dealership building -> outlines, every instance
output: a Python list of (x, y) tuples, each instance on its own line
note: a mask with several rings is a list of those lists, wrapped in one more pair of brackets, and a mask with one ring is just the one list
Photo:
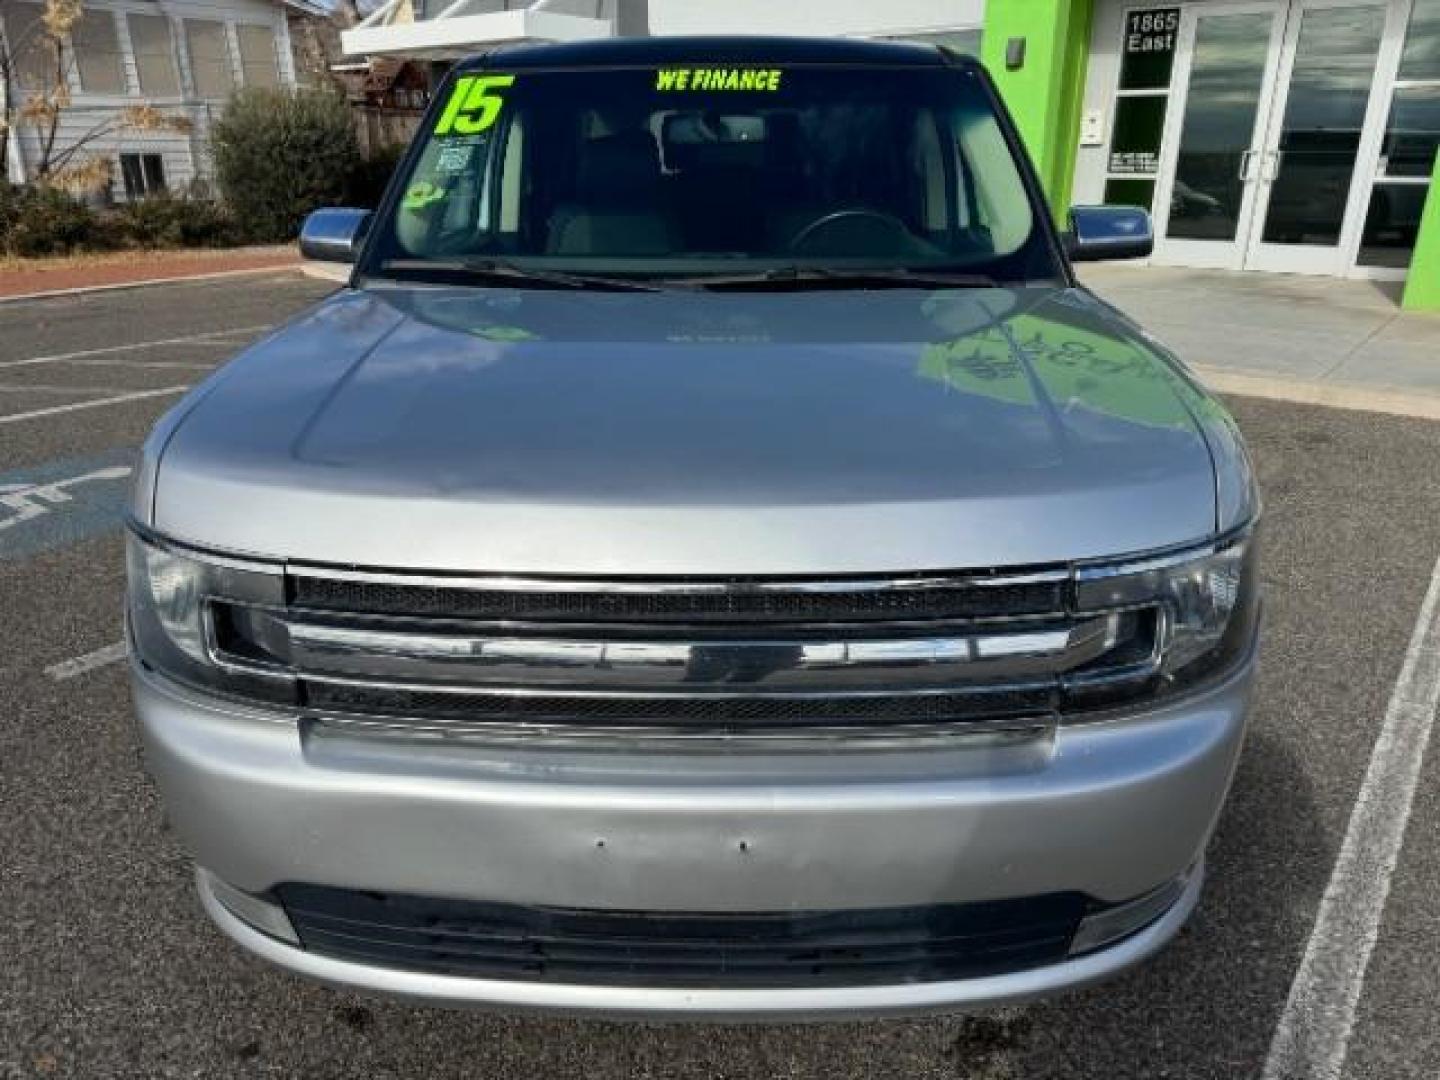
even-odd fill
[(1057, 211), (1073, 203), (1116, 203), (1147, 206), (1155, 219), (1155, 264), (1255, 271), (1403, 280), (1405, 307), (1440, 310), (1440, 198), (1430, 200), (1440, 122), (1440, 0), (1199, 0), (1153, 4), (1112, 0), (651, 0), (390, 0), (342, 39), (348, 54), (442, 61), (505, 42), (577, 40), (635, 34), (818, 34), (937, 42), (980, 55), (1001, 87)]

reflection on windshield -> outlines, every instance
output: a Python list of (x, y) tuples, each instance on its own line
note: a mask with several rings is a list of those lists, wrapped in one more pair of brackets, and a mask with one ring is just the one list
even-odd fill
[(1012, 280), (1053, 276), (1058, 270), (1039, 230), (1017, 164), (974, 70), (937, 65), (908, 68), (782, 67), (690, 67), (461, 73), (445, 90), (390, 219), (379, 226), (370, 271), (414, 270), (416, 260), (451, 263), (482, 258), (555, 271), (659, 275), (735, 273), (787, 265), (847, 267), (948, 266)]

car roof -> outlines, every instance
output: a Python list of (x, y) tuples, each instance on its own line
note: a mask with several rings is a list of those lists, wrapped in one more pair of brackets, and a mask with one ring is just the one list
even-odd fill
[(946, 52), (935, 46), (910, 42), (830, 38), (743, 36), (676, 36), (645, 38), (625, 38), (555, 44), (531, 44), (507, 46), (459, 62), (459, 70), (503, 64), (505, 69), (675, 65), (834, 64), (918, 67), (976, 63), (973, 58)]

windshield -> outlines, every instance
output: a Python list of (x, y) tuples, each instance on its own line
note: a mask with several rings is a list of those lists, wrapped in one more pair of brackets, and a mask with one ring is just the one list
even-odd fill
[(1059, 269), (980, 77), (967, 67), (793, 65), (776, 67), (690, 66), (465, 72), (451, 81), (418, 137), (422, 145), (367, 253), (368, 270), (388, 275), (464, 268), (547, 273), (650, 278), (721, 277), (782, 271), (949, 271), (1008, 281), (1054, 276)]

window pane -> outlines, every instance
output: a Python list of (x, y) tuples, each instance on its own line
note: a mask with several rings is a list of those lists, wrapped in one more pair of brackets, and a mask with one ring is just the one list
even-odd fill
[(1250, 149), (1268, 51), (1271, 17), (1270, 13), (1202, 15), (1198, 26), (1169, 212), (1168, 235), (1173, 238), (1232, 240), (1236, 237), (1245, 184), (1239, 179), (1243, 155)]
[(1121, 89), (1168, 89), (1169, 85), (1179, 27), (1180, 12), (1178, 8), (1131, 11), (1127, 16), (1122, 46)]
[(166, 186), (163, 163), (163, 157), (159, 154), (144, 154), (143, 159), (143, 171), (146, 193), (150, 195), (162, 193), (166, 190)]
[(170, 23), (168, 19), (162, 16), (129, 13), (127, 17), (139, 80), (141, 93), (152, 96), (178, 96), (180, 92), (178, 77), (175, 65)]
[(1414, 0), (1414, 5), (1404, 44), (1399, 74), (1401, 80), (1440, 79), (1440, 0)]
[(126, 199), (131, 200), (141, 197), (144, 191), (144, 184), (143, 173), (139, 155), (135, 154), (120, 154), (121, 172)]
[(1429, 184), (1395, 184), (1377, 183), (1373, 189), (1357, 261), (1361, 266), (1409, 267)]
[(1155, 181), (1151, 179), (1127, 178), (1114, 178), (1107, 180), (1104, 195), (1104, 203), (1110, 205), (1137, 206), (1149, 210), (1153, 202)]
[(279, 76), (274, 34), (270, 26), (238, 25), (237, 30), (242, 66), (243, 86), (274, 86), (279, 84)]
[(235, 84), (227, 45), (224, 25), (219, 22), (204, 20), (186, 20), (184, 24), (193, 77), (197, 94), (202, 97), (215, 98), (228, 96)]
[(1168, 98), (1163, 95), (1126, 96), (1117, 99), (1108, 172), (1152, 175), (1158, 172), (1158, 159)]
[(1440, 139), (1440, 86), (1399, 88), (1395, 90), (1382, 149), (1381, 172), (1390, 176), (1427, 177), (1431, 175), (1437, 143)]
[(1355, 8), (1312, 8), (1303, 12), (1280, 140), (1279, 170), (1271, 187), (1263, 237), (1265, 242), (1332, 246), (1338, 242), (1357, 156), (1386, 14), (1382, 7), (1367, 6)]
[(126, 87), (115, 19), (111, 11), (87, 11), (72, 29), (72, 40), (83, 92), (94, 94), (125, 94)]
[(4, 12), (7, 34), (15, 55), (16, 78), (22, 89), (33, 93), (49, 88), (55, 83), (55, 63), (51, 40), (45, 33), (41, 19), (42, 9), (39, 4), (26, 2), (10, 5)]

